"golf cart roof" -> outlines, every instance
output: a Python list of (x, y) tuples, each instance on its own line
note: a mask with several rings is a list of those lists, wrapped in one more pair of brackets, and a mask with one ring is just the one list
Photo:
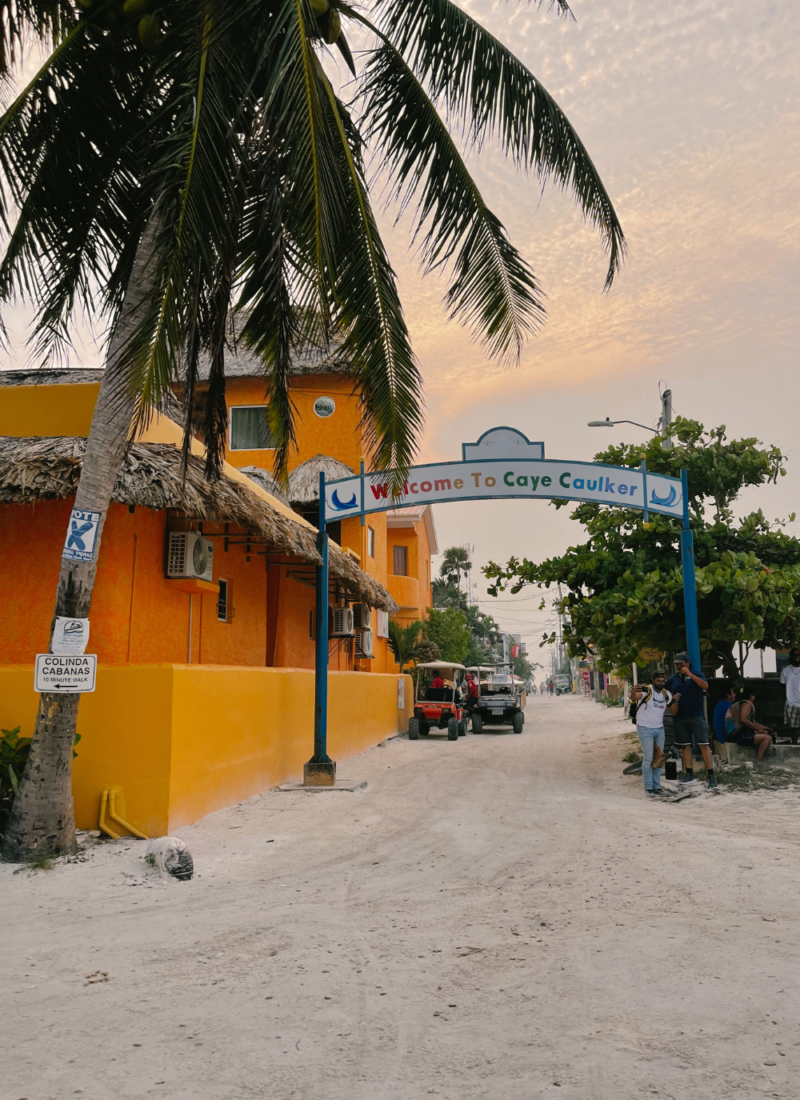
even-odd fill
[(465, 671), (472, 672), (480, 672), (478, 673), (487, 672), (495, 672), (495, 666), (468, 666)]
[(435, 662), (419, 663), (416, 667), (417, 669), (444, 670), (464, 670), (464, 666), (459, 663), (440, 661), (433, 661)]

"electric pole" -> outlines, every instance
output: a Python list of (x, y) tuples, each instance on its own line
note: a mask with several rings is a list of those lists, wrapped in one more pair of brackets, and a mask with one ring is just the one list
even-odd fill
[(666, 389), (663, 393), (661, 398), (662, 402), (662, 412), (660, 426), (661, 434), (663, 436), (662, 449), (670, 449), (673, 445), (671, 435), (672, 413), (672, 394), (671, 389)]

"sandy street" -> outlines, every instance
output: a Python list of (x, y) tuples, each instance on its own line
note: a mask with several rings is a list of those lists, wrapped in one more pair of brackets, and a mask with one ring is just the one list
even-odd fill
[(645, 801), (640, 778), (621, 777), (623, 716), (578, 698), (535, 698), (528, 704), (524, 734), (496, 731), (458, 741), (397, 739), (340, 766), (341, 776), (369, 781), (361, 793), (270, 793), (179, 832), (192, 849), (197, 875), (191, 883), (162, 882), (143, 864), (144, 843), (125, 841), (95, 847), (82, 863), (34, 873), (0, 866), (2, 989), (2, 1100), (115, 1100), (153, 1096), (174, 1100), (424, 1100), (430, 1095), (457, 1100), (599, 1100), (646, 1096), (672, 1098), (797, 1097), (800, 1050), (799, 790), (700, 798), (666, 806)]

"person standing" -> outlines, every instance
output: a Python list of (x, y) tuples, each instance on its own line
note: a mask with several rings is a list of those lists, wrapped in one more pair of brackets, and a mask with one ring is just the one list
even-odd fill
[(784, 724), (790, 728), (791, 741), (794, 746), (798, 743), (798, 733), (800, 729), (800, 647), (793, 647), (789, 654), (789, 664), (781, 670), (780, 681), (785, 688)]
[(642, 774), (645, 793), (648, 798), (653, 799), (663, 794), (660, 784), (661, 776), (661, 767), (653, 767), (655, 747), (659, 748), (659, 756), (662, 760), (665, 739), (664, 716), (668, 709), (670, 714), (674, 714), (678, 708), (678, 702), (673, 701), (673, 695), (665, 689), (665, 673), (658, 671), (652, 676), (652, 685), (637, 685), (632, 688), (631, 698), (637, 704), (636, 715), (636, 724), (643, 755), (642, 766)]
[(684, 786), (694, 782), (692, 752), (693, 741), (699, 748), (707, 771), (709, 789), (717, 789), (719, 785), (714, 773), (712, 756), (709, 744), (709, 732), (704, 710), (704, 695), (709, 685), (701, 672), (690, 669), (688, 653), (677, 653), (675, 659), (676, 673), (666, 682), (666, 688), (678, 701), (678, 708), (673, 721), (674, 745), (681, 749), (683, 768), (681, 782)]

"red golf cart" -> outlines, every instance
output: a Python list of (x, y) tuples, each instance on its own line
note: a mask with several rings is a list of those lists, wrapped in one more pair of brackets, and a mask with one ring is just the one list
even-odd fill
[(455, 741), (466, 734), (465, 713), (460, 685), (464, 672), (464, 665), (443, 661), (436, 661), (417, 665), (414, 710), (414, 715), (409, 721), (409, 740), (415, 740), (422, 736), (428, 736), (431, 730), (446, 730), (448, 740)]

